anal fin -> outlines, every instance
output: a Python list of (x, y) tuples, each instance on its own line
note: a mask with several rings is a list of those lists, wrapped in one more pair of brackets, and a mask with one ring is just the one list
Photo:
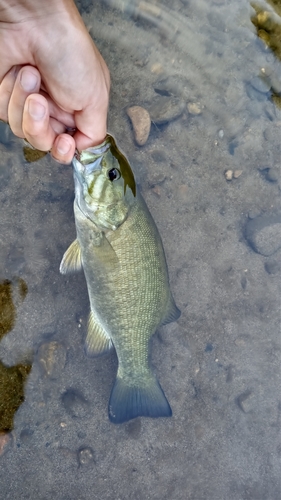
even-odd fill
[(82, 269), (82, 265), (81, 248), (79, 243), (77, 239), (75, 239), (66, 251), (63, 256), (60, 266), (60, 270), (61, 274), (66, 274), (70, 272), (73, 272), (78, 271)]
[(181, 313), (181, 312), (177, 307), (172, 296), (171, 296), (169, 305), (167, 309), (166, 314), (162, 322), (161, 321), (161, 326), (162, 326), (177, 320), (180, 317)]
[(105, 354), (109, 352), (113, 348), (113, 344), (111, 339), (103, 327), (95, 317), (91, 310), (89, 317), (88, 324), (88, 331), (85, 343), (85, 348), (87, 355), (94, 357), (100, 356)]

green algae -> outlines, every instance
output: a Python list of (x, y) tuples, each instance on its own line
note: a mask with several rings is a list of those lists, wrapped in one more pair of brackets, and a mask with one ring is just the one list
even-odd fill
[(33, 148), (28, 146), (24, 146), (23, 148), (23, 152), (25, 160), (29, 163), (32, 163), (37, 161), (47, 155), (47, 152), (44, 152)]
[(281, 60), (281, 0), (267, 0), (267, 3), (275, 10), (266, 10), (260, 5), (255, 3), (251, 3), (251, 4), (255, 11), (255, 15), (251, 19), (252, 23), (253, 23), (257, 30), (257, 34), (263, 41), (268, 48), (272, 50), (275, 55)]
[[(261, 5), (254, 3), (251, 4), (255, 11), (255, 15), (250, 19), (256, 28), (258, 37), (262, 40), (266, 47), (274, 53), (277, 58), (281, 60), (281, 0), (266, 0), (270, 10), (265, 10)], [(271, 89), (271, 100), (277, 107), (281, 109), (281, 92), (275, 90), (275, 86), (272, 82)], [(269, 74), (268, 79), (270, 85), (271, 76)]]
[[(26, 379), (31, 369), (31, 365), (27, 364), (18, 364), (11, 367), (7, 367), (0, 361), (0, 431), (10, 431), (13, 427), (13, 418), (15, 413), (24, 400), (24, 388)], [(7, 279), (0, 282), (0, 340), (13, 329), (16, 321), (16, 301), (14, 297), (18, 295), (20, 301), (23, 301), (28, 291), (26, 283), (21, 278), (17, 278), (11, 281)]]

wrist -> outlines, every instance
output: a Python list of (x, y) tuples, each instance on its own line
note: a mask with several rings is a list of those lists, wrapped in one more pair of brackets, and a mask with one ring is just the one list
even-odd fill
[(16, 24), (25, 22), (34, 19), (38, 20), (50, 15), (53, 16), (59, 13), (67, 12), (71, 14), (77, 10), (76, 6), (73, 0), (7, 0), (0, 0), (0, 23), (9, 23)]

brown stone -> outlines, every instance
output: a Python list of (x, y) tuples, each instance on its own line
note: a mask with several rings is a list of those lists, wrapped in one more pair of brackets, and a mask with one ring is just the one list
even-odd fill
[(12, 441), (11, 433), (5, 432), (0, 431), (0, 457), (6, 452), (10, 445)]
[(135, 138), (136, 143), (141, 146), (145, 144), (148, 138), (150, 131), (151, 123), (150, 116), (147, 110), (139, 106), (133, 106), (127, 109), (127, 114), (131, 120), (134, 132)]

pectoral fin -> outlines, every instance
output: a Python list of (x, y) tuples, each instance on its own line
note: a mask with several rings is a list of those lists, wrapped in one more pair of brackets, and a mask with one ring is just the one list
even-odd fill
[(70, 272), (73, 272), (81, 270), (82, 268), (81, 249), (78, 241), (76, 238), (66, 251), (63, 256), (60, 266), (60, 271), (62, 274), (66, 274)]
[(113, 344), (111, 339), (103, 327), (95, 317), (91, 310), (89, 317), (88, 326), (88, 331), (85, 343), (85, 348), (87, 355), (95, 357), (100, 356), (107, 353), (113, 348)]
[(162, 322), (161, 321), (161, 326), (165, 325), (171, 322), (175, 321), (180, 317), (181, 313), (181, 312), (177, 307), (171, 295), (169, 306), (168, 306), (166, 314)]

